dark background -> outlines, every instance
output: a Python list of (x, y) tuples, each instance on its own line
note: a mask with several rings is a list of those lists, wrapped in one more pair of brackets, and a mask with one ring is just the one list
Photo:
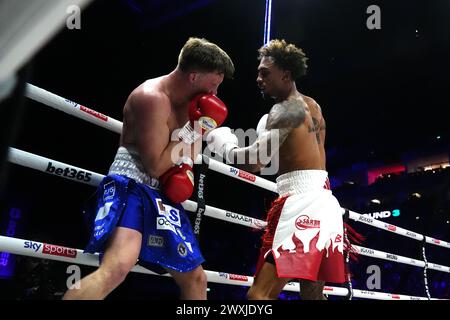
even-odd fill
[[(321, 106), (327, 122), (327, 164), (331, 176), (341, 168), (360, 162), (375, 162), (388, 163), (399, 160), (405, 152), (431, 147), (449, 149), (449, 120), (446, 116), (450, 49), (450, 3), (446, 1), (358, 1), (342, 0), (298, 1), (274, 0), (271, 38), (283, 38), (303, 48), (309, 58), (308, 74), (297, 83), (299, 91), (316, 99)], [(62, 29), (30, 62), (32, 73), (30, 83), (122, 121), (122, 107), (128, 95), (134, 88), (147, 79), (168, 73), (175, 68), (179, 51), (189, 36), (203, 37), (221, 46), (233, 59), (236, 69), (234, 79), (223, 81), (218, 94), (230, 110), (225, 125), (235, 128), (255, 127), (260, 117), (270, 109), (270, 101), (263, 101), (256, 86), (257, 50), (263, 43), (265, 1), (214, 0), (206, 1), (96, 0), (83, 11), (81, 17), (81, 30)], [(18, 237), (80, 248), (84, 247), (87, 235), (81, 213), (83, 203), (94, 192), (94, 188), (24, 168), (11, 165), (2, 204), (3, 212), (10, 207), (21, 207), (24, 213)], [(119, 135), (29, 100), (14, 147), (106, 175), (118, 145)], [(202, 245), (206, 260), (205, 269), (252, 275), (258, 252), (260, 233), (205, 217), (202, 229)], [(274, 195), (212, 172), (208, 176), (206, 195), (208, 204), (247, 215), (262, 218)], [(152, 298), (152, 288), (167, 287), (167, 297), (177, 297), (167, 280), (147, 277), (144, 291), (140, 275), (132, 275), (129, 281), (110, 297)], [(211, 296), (217, 298), (242, 298), (247, 290), (243, 287), (211, 285)], [(377, 4), (381, 9), (381, 30), (370, 30), (366, 28), (367, 6)], [(445, 224), (439, 234), (448, 242), (449, 228)], [(441, 248), (437, 256), (448, 260), (448, 253)], [(449, 285), (447, 276), (444, 280), (447, 295)], [(406, 288), (398, 286), (396, 293)]]

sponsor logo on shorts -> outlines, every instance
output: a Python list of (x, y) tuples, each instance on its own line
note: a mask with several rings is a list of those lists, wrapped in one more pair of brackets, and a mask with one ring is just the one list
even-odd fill
[(52, 165), (54, 164), (50, 161), (45, 171), (45, 172), (59, 176), (61, 176), (76, 180), (87, 182), (91, 181), (91, 177), (92, 173), (83, 171), (84, 170), (77, 170), (73, 168), (69, 167), (57, 167)]
[(233, 274), (229, 274), (229, 279), (232, 280), (242, 281), (247, 282), (248, 280), (248, 276), (242, 275)]
[(296, 219), (295, 226), (298, 228), (296, 229), (302, 230), (314, 228), (320, 228), (320, 221), (318, 220), (314, 220), (309, 218), (309, 216), (305, 215), (301, 215)]
[(104, 191), (103, 198), (104, 202), (107, 202), (113, 200), (115, 193), (116, 190), (115, 183), (114, 181), (110, 181), (103, 186), (104, 187)]
[(400, 296), (398, 295), (392, 294), (391, 297), (393, 299), (400, 299)]
[(329, 291), (333, 291), (334, 290), (333, 287), (326, 287), (325, 285), (324, 290)]
[(106, 122), (107, 120), (108, 122), (108, 118), (107, 116), (100, 113), (84, 106), (80, 105), (80, 110), (99, 119)]
[(25, 241), (24, 246), (25, 249), (30, 249), (36, 252), (39, 250), (42, 245), (41, 243), (38, 243), (30, 241)]
[(147, 243), (147, 246), (158, 247), (163, 247), (164, 245), (164, 238), (159, 236), (153, 235), (149, 235)]
[(166, 218), (167, 217), (161, 217), (161, 216), (156, 218), (156, 225), (158, 230), (169, 230), (175, 233), (176, 233), (176, 229), (175, 228)]
[(186, 257), (188, 252), (186, 247), (183, 243), (179, 243), (178, 246), (177, 250), (180, 256), (185, 257)]
[(181, 222), (180, 213), (179, 209), (177, 209), (169, 205), (163, 203), (161, 199), (157, 198), (155, 200), (157, 204), (158, 210), (160, 216), (164, 216), (167, 220), (170, 223), (179, 227), (181, 227)]
[[(95, 222), (96, 222), (103, 219), (108, 215), (113, 202), (108, 202), (103, 205), (103, 206), (99, 208), (96, 215)], [(104, 227), (103, 226), (104, 224), (99, 225), (101, 226), (96, 226), (95, 229), (97, 230)]]
[(44, 244), (43, 251), (41, 251), (45, 254), (53, 255), (58, 256), (62, 256), (71, 258), (75, 258), (77, 255), (77, 250), (75, 249), (59, 246), (47, 244)]

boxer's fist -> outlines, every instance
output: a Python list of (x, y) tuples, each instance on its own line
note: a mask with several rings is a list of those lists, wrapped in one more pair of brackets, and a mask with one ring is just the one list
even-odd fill
[(210, 131), (206, 137), (207, 145), (208, 149), (217, 154), (229, 162), (232, 162), (229, 156), (229, 152), (233, 149), (238, 147), (238, 138), (231, 131), (230, 127), (222, 127)]
[(175, 203), (179, 203), (189, 199), (193, 192), (194, 186), (194, 176), (192, 170), (193, 164), (192, 160), (188, 157), (183, 157), (180, 164), (177, 164), (164, 173), (160, 178), (162, 188), (162, 192), (166, 195), (168, 199)]
[(207, 131), (214, 129), (219, 126), (224, 122), (226, 118), (228, 113), (227, 108), (223, 102), (216, 96), (211, 94), (203, 94), (197, 96), (193, 101), (192, 99), (189, 109), (189, 116), (191, 123), (198, 121), (202, 130), (202, 134)]
[[(216, 128), (224, 122), (227, 116), (228, 111), (225, 105), (217, 96), (210, 94), (200, 94), (191, 101), (188, 112), (190, 121), (182, 128), (179, 134), (180, 139), (189, 144), (193, 143), (198, 139), (206, 132)], [(195, 132), (195, 122), (198, 122), (200, 132)]]

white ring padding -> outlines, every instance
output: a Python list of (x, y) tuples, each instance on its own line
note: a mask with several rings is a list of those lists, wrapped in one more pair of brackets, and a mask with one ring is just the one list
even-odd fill
[[(91, 117), (87, 117), (83, 111), (72, 111), (77, 108), (78, 104), (30, 84), (27, 84), (28, 97), (61, 111), (65, 112), (113, 131), (120, 134), (122, 129), (122, 122), (106, 117), (113, 120), (114, 125), (106, 125), (102, 122), (95, 120)], [(203, 156), (208, 164), (208, 168), (212, 170), (237, 179), (260, 187), (273, 192), (277, 193), (277, 188), (275, 183), (239, 169), (230, 166), (209, 158), (204, 155), (199, 155), (194, 163), (201, 163)], [(420, 234), (371, 218), (349, 210), (349, 218), (355, 221), (360, 222), (404, 236), (420, 241), (422, 241), (424, 236)], [(450, 242), (425, 236), (426, 242), (435, 245), (450, 249)], [(96, 111), (89, 109), (92, 114), (101, 114)], [(343, 215), (346, 210), (343, 207)], [(264, 221), (264, 226), (267, 224)]]
[[(397, 263), (406, 264), (423, 268), (425, 267), (425, 262), (421, 260), (414, 259), (394, 254), (360, 246), (352, 244), (352, 247), (359, 251), (357, 252), (362, 255), (384, 260), (392, 261)], [(427, 262), (427, 268), (448, 273), (450, 273), (450, 267), (442, 265)]]
[[(418, 241), (422, 241), (424, 236), (421, 234), (390, 224), (384, 222), (373, 218), (362, 215), (353, 211), (349, 210), (349, 218), (357, 222), (360, 222), (374, 227), (404, 236)], [(442, 240), (426, 236), (426, 242), (434, 245), (439, 246), (450, 249), (450, 243)]]
[[(94, 254), (84, 253), (83, 250), (71, 248), (16, 238), (0, 236), (0, 252), (7, 252), (19, 255), (83, 265), (92, 266), (99, 266), (99, 261), (98, 254)], [(254, 280), (252, 276), (240, 275), (214, 271), (205, 270), (208, 282), (230, 285), (251, 286)], [(358, 298), (381, 300), (427, 300), (429, 298), (370, 291), (353, 289), (353, 297)], [(328, 295), (343, 296), (347, 296), (348, 288), (325, 286), (323, 292)], [(138, 265), (131, 268), (131, 272), (170, 277), (169, 274), (160, 275)], [(285, 291), (300, 292), (299, 283), (290, 282), (282, 289)], [(29, 248), (32, 243), (34, 247)], [(433, 298), (432, 300), (441, 300)]]
[(122, 122), (102, 114), (96, 111), (57, 95), (36, 86), (27, 83), (26, 85), (25, 96), (31, 99), (74, 116), (120, 134), (122, 131)]
[[(98, 185), (105, 176), (59, 162), (16, 149), (10, 148), (9, 160), (14, 163), (35, 169), (44, 172), (58, 175), (55, 171), (64, 172), (74, 170), (80, 170), (77, 172), (90, 172), (95, 179), (89, 184), (94, 185)], [(210, 206), (206, 205), (204, 214), (207, 216), (236, 224), (258, 229), (262, 229), (266, 227), (267, 223), (261, 220)], [(389, 253), (353, 245), (361, 254), (381, 259), (423, 267), (425, 266), (425, 262), (420, 260), (400, 256)], [(192, 212), (196, 212), (198, 203), (188, 200), (182, 203), (185, 209)], [(450, 273), (450, 267), (432, 263), (428, 263), (429, 268), (436, 270)], [(88, 183), (77, 178), (79, 173), (72, 178), (64, 177), (71, 180)], [(50, 165), (55, 168), (53, 172), (46, 170)], [(357, 213), (352, 213), (358, 215)]]
[[(74, 181), (84, 183), (97, 187), (105, 176), (100, 174), (67, 164), (20, 150), (15, 148), (9, 148), (8, 161), (13, 163), (40, 171), (46, 173), (59, 176)], [(210, 217), (253, 228), (262, 229), (268, 224), (265, 221), (210, 206), (206, 205), (204, 215)], [(186, 210), (194, 212), (197, 210), (197, 203), (189, 200), (182, 203), (183, 206)]]
[(43, 172), (56, 175), (68, 179), (94, 186), (98, 186), (104, 177), (103, 175), (77, 167), (30, 153), (14, 148), (9, 148), (8, 157), (8, 161), (12, 163), (34, 169)]

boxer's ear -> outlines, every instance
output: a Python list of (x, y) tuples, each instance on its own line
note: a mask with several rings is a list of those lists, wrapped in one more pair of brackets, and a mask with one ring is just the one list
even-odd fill
[(190, 83), (194, 83), (197, 79), (198, 77), (198, 73), (196, 72), (190, 72), (189, 75), (189, 81)]
[(283, 73), (282, 79), (285, 81), (293, 81), (292, 76), (292, 75), (291, 71), (287, 70), (284, 70)]

